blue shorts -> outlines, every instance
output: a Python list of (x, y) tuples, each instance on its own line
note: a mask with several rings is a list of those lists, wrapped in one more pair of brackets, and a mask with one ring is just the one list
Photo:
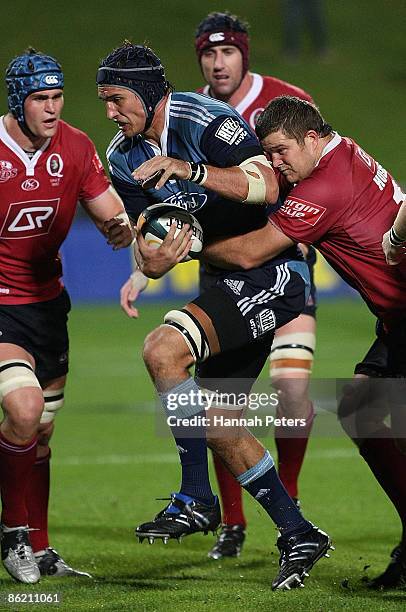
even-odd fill
[[(318, 304), (317, 301), (317, 291), (314, 280), (314, 267), (316, 263), (317, 257), (316, 249), (310, 245), (306, 260), (309, 269), (310, 279), (310, 293), (308, 300), (302, 313), (316, 318), (316, 312)], [(213, 286), (213, 274), (206, 269), (204, 265), (200, 265), (199, 278), (200, 291), (202, 292)]]
[[(206, 289), (193, 302), (208, 315), (216, 331), (221, 352), (197, 365), (197, 378), (257, 378), (268, 357), (272, 344), (275, 330), (294, 319), (303, 311), (310, 292), (310, 277), (307, 263), (302, 259), (289, 259), (280, 257), (265, 264), (260, 267), (245, 271), (222, 272), (205, 277)], [(211, 276), (211, 284), (207, 283)]]

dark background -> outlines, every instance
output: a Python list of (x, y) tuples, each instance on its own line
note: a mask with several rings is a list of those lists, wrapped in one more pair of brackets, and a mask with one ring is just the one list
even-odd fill
[[(406, 3), (402, 0), (390, 0), (383, 3), (378, 0), (341, 1), (329, 0), (325, 2), (329, 39), (329, 53), (322, 62), (313, 55), (308, 35), (304, 35), (304, 51), (297, 63), (289, 63), (282, 49), (281, 0), (250, 0), (222, 3), (172, 0), (140, 2), (120, 2), (83, 0), (31, 2), (26, 0), (3, 5), (0, 23), (0, 65), (3, 70), (11, 58), (30, 44), (42, 51), (56, 56), (63, 65), (66, 77), (64, 118), (88, 132), (95, 142), (102, 157), (115, 128), (105, 119), (103, 105), (96, 98), (95, 75), (99, 60), (127, 37), (137, 43), (147, 42), (158, 53), (167, 69), (167, 75), (178, 90), (194, 90), (202, 81), (194, 52), (193, 41), (196, 24), (210, 11), (227, 9), (248, 20), (251, 26), (251, 67), (254, 71), (277, 76), (301, 86), (312, 94), (328, 121), (342, 133), (353, 137), (401, 181), (406, 178), (404, 155), (404, 134), (406, 79), (406, 44), (403, 25), (406, 21)], [(3, 92), (3, 109), (6, 100)]]

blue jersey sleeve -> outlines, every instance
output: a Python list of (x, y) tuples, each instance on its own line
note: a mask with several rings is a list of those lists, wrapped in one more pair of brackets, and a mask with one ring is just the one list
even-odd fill
[(113, 147), (114, 139), (108, 148), (106, 154), (110, 175), (124, 181), (134, 182), (131, 173), (131, 169), (128, 165), (128, 151), (123, 147), (128, 144), (126, 142), (117, 144)]
[(128, 182), (118, 178), (115, 175), (111, 174), (112, 184), (123, 201), (126, 212), (133, 221), (136, 222), (140, 214), (145, 208), (154, 203), (154, 200), (150, 199), (144, 190), (138, 184), (129, 184)]
[(202, 136), (200, 146), (207, 158), (207, 161), (218, 167), (229, 167), (238, 165), (244, 160), (254, 156), (264, 154), (258, 140), (243, 120), (235, 116), (220, 115), (207, 126)]
[(132, 175), (133, 169), (139, 165), (140, 160), (134, 156), (134, 139), (126, 139), (119, 133), (112, 141), (107, 150), (107, 157), (112, 184), (122, 199), (127, 213), (133, 221), (137, 221), (139, 214), (148, 206), (155, 202), (141, 187), (134, 179)]

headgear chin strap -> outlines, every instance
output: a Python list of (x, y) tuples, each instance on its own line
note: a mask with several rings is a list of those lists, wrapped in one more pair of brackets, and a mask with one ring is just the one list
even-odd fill
[(108, 55), (101, 63), (96, 76), (97, 85), (113, 86), (122, 87), (134, 92), (142, 103), (146, 116), (145, 131), (150, 127), (158, 104), (166, 94), (169, 88), (169, 84), (166, 79), (164, 69), (159, 59), (150, 48), (141, 45), (125, 44)]
[(25, 121), (24, 110), (24, 103), (26, 98), (32, 93), (43, 90), (60, 89), (64, 88), (64, 78), (61, 66), (53, 57), (45, 55), (34, 50), (30, 50), (12, 60), (6, 70), (6, 82), (8, 94), (8, 107), (10, 111), (22, 127), (27, 128)]
[(201, 57), (204, 51), (213, 47), (221, 45), (227, 45), (236, 46), (241, 52), (243, 61), (242, 72), (242, 77), (244, 77), (249, 68), (249, 38), (247, 33), (225, 29), (220, 31), (220, 30), (203, 33), (195, 39), (195, 47), (199, 62), (201, 64)]

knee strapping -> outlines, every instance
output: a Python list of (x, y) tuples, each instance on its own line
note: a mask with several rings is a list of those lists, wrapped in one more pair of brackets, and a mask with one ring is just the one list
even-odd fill
[(314, 333), (310, 332), (303, 332), (299, 333), (287, 334), (275, 338), (270, 355), (270, 370), (271, 376), (285, 375), (290, 373), (293, 374), (298, 372), (311, 373), (312, 369), (314, 351), (316, 342)]
[(64, 405), (64, 388), (60, 388), (62, 389), (46, 390), (43, 392), (44, 398), (44, 409), (40, 421), (41, 424), (51, 423), (54, 420), (57, 413)]
[(210, 350), (206, 335), (203, 329), (197, 320), (188, 312), (184, 310), (170, 310), (164, 317), (164, 325), (168, 325), (177, 330), (183, 337), (195, 362), (202, 362), (210, 356)]
[(0, 401), (1, 403), (7, 394), (20, 388), (31, 387), (41, 388), (40, 384), (30, 363), (25, 360), (16, 358), (18, 359), (9, 359), (0, 362)]

